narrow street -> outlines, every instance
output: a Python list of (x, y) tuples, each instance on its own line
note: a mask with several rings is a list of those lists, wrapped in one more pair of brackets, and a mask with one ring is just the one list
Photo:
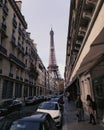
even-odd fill
[(76, 108), (75, 110), (75, 105), (73, 101), (70, 101), (70, 103), (68, 103), (66, 98), (64, 98), (64, 103), (65, 101), (64, 106), (64, 110), (63, 119), (63, 123), (62, 130), (104, 130), (104, 126), (102, 124), (98, 124), (94, 125), (88, 123), (88, 119), (89, 118), (85, 117), (85, 121), (79, 122), (78, 123), (75, 113)]
[[(85, 120), (80, 122), (77, 121), (77, 118), (75, 114), (76, 111), (74, 102), (72, 101), (71, 101), (68, 103), (66, 98), (64, 98), (64, 106), (63, 121), (62, 128), (58, 128), (58, 130), (104, 130), (104, 125), (96, 123), (98, 124), (94, 125), (90, 124), (88, 122), (88, 118), (89, 117), (85, 116)], [(13, 121), (19, 118), (20, 118), (25, 115), (26, 116), (27, 114), (27, 116), (32, 114), (37, 108), (39, 104), (36, 105), (23, 107), (24, 108), (20, 111), (17, 111), (13, 113), (12, 113), (6, 117), (1, 121), (0, 122), (0, 126), (1, 126), (3, 122), (9, 123), (11, 119)], [(1, 128), (0, 130), (2, 130)]]

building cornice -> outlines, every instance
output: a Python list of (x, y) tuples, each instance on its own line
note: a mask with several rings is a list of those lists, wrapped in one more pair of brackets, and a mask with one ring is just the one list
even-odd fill
[(15, 12), (19, 18), (25, 29), (27, 29), (27, 24), (24, 17), (21, 12), (17, 5), (16, 6), (16, 2), (13, 0), (8, 0)]

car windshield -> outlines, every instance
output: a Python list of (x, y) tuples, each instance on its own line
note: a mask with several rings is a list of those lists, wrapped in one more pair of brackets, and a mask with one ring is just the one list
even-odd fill
[(30, 122), (24, 121), (20, 122), (14, 122), (11, 127), (10, 130), (39, 130), (39, 125), (41, 125), (37, 122), (32, 122), (28, 121)]
[(54, 110), (58, 110), (58, 107), (56, 103), (50, 103), (52, 102), (48, 103), (43, 103), (39, 105), (39, 109)]

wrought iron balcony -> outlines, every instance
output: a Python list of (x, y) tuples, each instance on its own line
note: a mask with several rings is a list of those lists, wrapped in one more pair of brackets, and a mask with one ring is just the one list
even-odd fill
[(0, 45), (0, 53), (5, 54), (3, 55), (7, 55), (7, 51), (4, 47)]
[(2, 23), (1, 28), (1, 34), (2, 38), (7, 38), (6, 31), (7, 27), (5, 23)]
[(18, 31), (20, 35), (24, 38), (25, 37), (25, 33), (24, 29), (22, 29), (19, 25)]
[(22, 30), (19, 26), (18, 31), (21, 36), (22, 34)]
[(4, 4), (3, 9), (4, 12), (7, 16), (8, 14), (8, 12), (9, 10), (6, 4)]
[(21, 47), (21, 44), (19, 40), (18, 42), (18, 47), (22, 48)]
[(13, 21), (13, 25), (16, 29), (17, 27), (17, 22), (15, 18), (14, 17), (12, 23)]
[(25, 55), (24, 49), (23, 45), (22, 47), (20, 43), (18, 43), (18, 50)]
[(18, 46), (16, 44), (16, 40), (15, 36), (12, 36), (11, 41), (11, 42), (14, 47)]
[(22, 68), (25, 69), (25, 64), (17, 58), (12, 54), (10, 53), (9, 57), (12, 62), (13, 62)]
[(9, 73), (9, 77), (13, 77), (13, 74), (11, 73)]

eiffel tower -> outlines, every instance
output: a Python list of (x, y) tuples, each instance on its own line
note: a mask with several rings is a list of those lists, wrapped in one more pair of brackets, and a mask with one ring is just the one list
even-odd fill
[(54, 33), (51, 27), (50, 36), (50, 50), (49, 61), (48, 72), (52, 74), (55, 80), (59, 80), (62, 79), (59, 71), (58, 66), (56, 62), (55, 52), (54, 43)]

